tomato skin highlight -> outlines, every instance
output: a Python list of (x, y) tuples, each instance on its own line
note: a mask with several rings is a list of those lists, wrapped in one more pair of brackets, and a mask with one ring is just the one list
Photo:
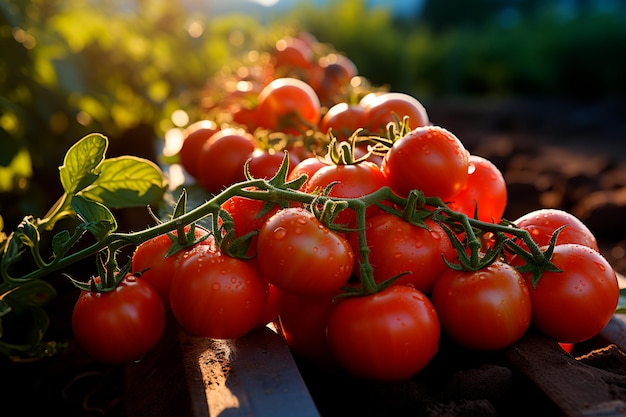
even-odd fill
[(432, 304), (424, 294), (409, 286), (393, 285), (382, 291), (371, 295), (340, 299), (333, 307), (328, 318), (327, 329), (327, 339), (332, 353), (341, 367), (351, 374), (359, 378), (381, 381), (401, 381), (410, 379), (424, 368), (436, 354), (439, 345), (440, 329), (437, 314)]
[(241, 337), (254, 328), (259, 322), (266, 305), (268, 292), (267, 284), (261, 279), (256, 269), (245, 261), (227, 256), (220, 251), (216, 251), (206, 246), (198, 246), (186, 254), (180, 264), (172, 281), (170, 296), (171, 309), (174, 317), (184, 330), (196, 336), (220, 339), (231, 339)]
[[(374, 279), (378, 283), (403, 273), (410, 272), (395, 280), (395, 284), (411, 285), (425, 294), (429, 294), (438, 276), (448, 268), (443, 259), (451, 261), (458, 255), (447, 235), (439, 225), (430, 219), (425, 222), (430, 230), (414, 225), (393, 214), (381, 213), (366, 220), (366, 237), (370, 252), (368, 258), (370, 263), (374, 269)], [(358, 237), (357, 233), (352, 233), (349, 238), (355, 252), (357, 262), (361, 258), (358, 249)]]
[(140, 359), (157, 345), (163, 334), (165, 323), (165, 309), (158, 293), (150, 284), (129, 273), (115, 289), (109, 292), (96, 292), (82, 291), (72, 311), (72, 330), (77, 343), (91, 356), (100, 362), (112, 364), (122, 364)]
[[(535, 287), (532, 286), (530, 273), (522, 274), (528, 285), (532, 302), (533, 312), (532, 325), (546, 335), (561, 343), (578, 343), (589, 339), (597, 334), (607, 325), (614, 313), (618, 303), (620, 291), (616, 273), (606, 259), (598, 252), (586, 246), (577, 244), (563, 244), (555, 246), (551, 261), (563, 272), (544, 272)], [(516, 263), (517, 259), (513, 259), (511, 263)]]
[(299, 207), (293, 207), (280, 210), (266, 221), (260, 230), (257, 242), (257, 262), (264, 279), (285, 292), (302, 295), (319, 295), (334, 292), (346, 283), (352, 272), (354, 261), (354, 253), (347, 239), (327, 228), (309, 211)]
[(522, 337), (530, 325), (532, 310), (530, 294), (522, 275), (510, 265), (497, 261), (480, 271), (457, 271), (449, 268), (435, 282), (431, 296), (432, 301), (438, 313), (443, 332), (451, 339), (460, 345), (473, 350), (493, 351), (507, 347)]
[(380, 94), (374, 94), (364, 97), (360, 103), (364, 108), (364, 116), (365, 126), (370, 132), (377, 133), (384, 132), (388, 123), (392, 122), (396, 122), (396, 118), (401, 122), (406, 115), (409, 119), (409, 129), (413, 129), (430, 124), (428, 115), (422, 103), (414, 97), (405, 93), (395, 92), (387, 92)]
[(382, 171), (388, 180), (390, 186), (395, 193), (403, 197), (407, 196), (411, 190), (422, 190), (427, 197), (439, 196), (444, 202), (451, 200), (466, 184), (468, 175), (469, 154), (461, 142), (455, 135), (443, 128), (436, 126), (425, 126), (416, 128), (394, 143), (383, 159), (381, 166)]
[(183, 134), (184, 138), (179, 154), (180, 162), (183, 167), (192, 177), (197, 178), (198, 174), (198, 156), (205, 142), (215, 133), (219, 130), (215, 122), (211, 120), (201, 120), (192, 124), (186, 128)]

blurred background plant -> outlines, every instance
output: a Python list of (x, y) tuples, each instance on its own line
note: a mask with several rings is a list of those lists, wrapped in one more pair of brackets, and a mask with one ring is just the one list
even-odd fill
[[(68, 147), (89, 132), (101, 132), (110, 138), (110, 156), (125, 153), (156, 159), (155, 143), (169, 128), (193, 122), (203, 86), (209, 77), (250, 50), (267, 48), (275, 39), (296, 30), (309, 32), (322, 42), (328, 42), (355, 62), (361, 75), (392, 90), (408, 92), (426, 102), (439, 98), (508, 97), (558, 97), (576, 101), (602, 100), (626, 96), (626, 0), (531, 0), (427, 0), (411, 2), (335, 1), (277, 1), (272, 8), (242, 0), (177, 0), (4, 0), (0, 5), (0, 208), (6, 230), (10, 230), (27, 213), (41, 215), (61, 193), (57, 170)], [(400, 10), (400, 2), (411, 7)]]

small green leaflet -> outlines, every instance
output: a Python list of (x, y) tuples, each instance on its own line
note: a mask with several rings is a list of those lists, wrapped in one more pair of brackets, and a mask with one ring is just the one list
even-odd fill
[(157, 165), (148, 160), (132, 156), (122, 156), (104, 160), (99, 167), (99, 177), (90, 185), (81, 191), (81, 195), (89, 199), (100, 202), (113, 209), (131, 207), (153, 203), (161, 198), (166, 188), (163, 173)]
[(80, 225), (90, 232), (99, 240), (101, 240), (117, 229), (117, 223), (111, 211), (103, 204), (93, 200), (91, 200), (80, 195), (78, 195), (73, 198), (71, 203), (72, 207), (84, 223)]
[(104, 161), (106, 151), (108, 147), (108, 139), (104, 136), (100, 134), (91, 134), (84, 137), (73, 145), (66, 153), (63, 164), (59, 169), (61, 182), (65, 192), (69, 195), (73, 195), (91, 184), (98, 178), (98, 166)]

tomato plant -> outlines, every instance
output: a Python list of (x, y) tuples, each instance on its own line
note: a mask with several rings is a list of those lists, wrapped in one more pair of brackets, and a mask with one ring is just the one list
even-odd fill
[(438, 314), (443, 333), (460, 345), (474, 350), (497, 350), (509, 346), (522, 337), (530, 325), (532, 311), (530, 294), (522, 275), (513, 267), (505, 263), (497, 261), (487, 267), (477, 271), (461, 271), (450, 268), (444, 271), (434, 283), (431, 298)]
[(224, 128), (212, 135), (209, 140), (205, 142), (198, 156), (198, 182), (209, 192), (215, 194), (225, 187), (245, 179), (244, 170), (243, 166), (256, 148), (256, 142), (252, 135), (242, 129), (230, 128)]
[[(369, 261), (374, 269), (374, 277), (377, 283), (402, 274), (406, 274), (397, 279), (394, 283), (410, 285), (424, 293), (429, 294), (438, 276), (448, 268), (444, 260), (452, 261), (456, 255), (456, 251), (446, 234), (439, 225), (432, 220), (426, 220), (425, 227), (414, 225), (393, 214), (382, 213), (367, 219), (365, 227), (367, 242), (369, 249)], [(349, 239), (355, 251), (357, 261), (361, 261), (361, 256), (358, 250), (358, 242), (357, 235), (353, 233)]]
[(127, 274), (113, 290), (105, 292), (91, 291), (82, 291), (72, 311), (72, 330), (77, 343), (89, 354), (97, 360), (107, 363), (119, 364), (140, 359), (157, 345), (163, 333), (165, 324), (165, 310), (159, 294), (147, 281), (137, 278), (132, 274)]
[(254, 267), (243, 260), (231, 257), (206, 245), (200, 245), (187, 253), (181, 261), (172, 280), (170, 292), (170, 303), (173, 316), (183, 329), (196, 336), (220, 339), (230, 339), (242, 336), (258, 325), (265, 307), (268, 294), (267, 286)]
[(439, 345), (440, 329), (437, 314), (432, 304), (424, 294), (412, 287), (401, 285), (392, 285), (384, 290), (370, 295), (340, 299), (333, 307), (327, 320), (327, 339), (332, 353), (340, 366), (357, 377), (382, 381), (396, 381), (410, 379), (427, 365), (436, 353)]
[(462, 143), (454, 134), (443, 128), (436, 126), (417, 127), (393, 143), (383, 160), (381, 168), (391, 187), (396, 193), (402, 196), (407, 196), (410, 191), (414, 189), (423, 191), (426, 196), (438, 196), (444, 201), (451, 200), (465, 186), (468, 177), (469, 155)]
[[(600, 253), (584, 245), (569, 243), (555, 245), (551, 261), (561, 272), (544, 271), (540, 278), (534, 284), (531, 272), (524, 272), (523, 275), (528, 285), (532, 303), (532, 325), (543, 333), (561, 343), (574, 343), (586, 340), (596, 335), (608, 324), (616, 309), (619, 297), (619, 286), (615, 271)], [(518, 266), (520, 260), (517, 256), (511, 263)]]
[(295, 134), (299, 134), (307, 130), (315, 128), (318, 124), (321, 116), (321, 105), (315, 92), (310, 85), (303, 81), (295, 78), (286, 77), (274, 79), (258, 95), (257, 117), (262, 126), (271, 130)]
[(479, 220), (489, 222), (497, 223), (501, 220), (506, 208), (507, 202), (507, 185), (503, 176), (499, 169), (489, 160), (477, 155), (470, 154), (468, 162), (468, 175), (466, 183), (462, 189), (454, 196), (453, 200), (447, 205), (452, 209), (472, 217), (476, 215)]
[(354, 254), (350, 245), (345, 237), (328, 229), (308, 210), (298, 207), (293, 207), (280, 210), (266, 221), (260, 230), (257, 243), (258, 264), (264, 278), (269, 282), (285, 292), (304, 295), (324, 294), (336, 291), (346, 282), (351, 275), (354, 261)]

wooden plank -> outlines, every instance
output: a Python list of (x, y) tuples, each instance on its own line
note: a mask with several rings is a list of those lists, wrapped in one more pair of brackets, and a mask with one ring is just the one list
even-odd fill
[(299, 370), (283, 338), (269, 328), (255, 330), (236, 340), (217, 340), (190, 336), (172, 325), (159, 346), (142, 361), (126, 367), (127, 394), (125, 408), (129, 417), (149, 416), (155, 417), (175, 415), (181, 417), (229, 416), (280, 417), (284, 416), (321, 417), (300, 374)]
[[(529, 331), (520, 341), (506, 351), (507, 358), (512, 366), (519, 372), (524, 375), (560, 409), (564, 416), (573, 417), (603, 416), (610, 417), (620, 415), (626, 415), (626, 404), (618, 404), (625, 400), (626, 388), (626, 375), (616, 373), (589, 365), (564, 351), (556, 343), (537, 333)], [(616, 349), (618, 354), (624, 354), (615, 347), (608, 346), (604, 349)], [(604, 409), (608, 414), (602, 414)]]
[(192, 395), (194, 407), (194, 416), (206, 416), (202, 402), (206, 404), (209, 416), (218, 416), (227, 409), (229, 417), (244, 416), (267, 417), (293, 416), (310, 417), (319, 417), (319, 414), (287, 346), (281, 336), (268, 328), (262, 328), (251, 332), (245, 336), (234, 340), (219, 340), (196, 338), (181, 334), (182, 345), (187, 367), (195, 373), (194, 380), (202, 383), (192, 386)]

